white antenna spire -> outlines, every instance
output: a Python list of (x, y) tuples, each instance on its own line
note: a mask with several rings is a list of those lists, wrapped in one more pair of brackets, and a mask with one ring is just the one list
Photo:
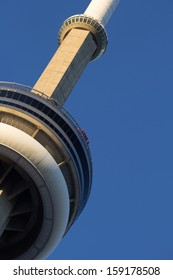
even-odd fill
[(88, 7), (84, 13), (85, 14), (92, 17), (96, 19), (100, 22), (105, 26), (109, 20), (118, 4), (121, 1), (119, 0), (92, 0)]

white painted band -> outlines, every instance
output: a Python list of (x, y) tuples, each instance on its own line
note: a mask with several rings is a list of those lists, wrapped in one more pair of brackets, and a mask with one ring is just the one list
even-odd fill
[(84, 14), (85, 14), (92, 17), (96, 19), (100, 22), (105, 26), (109, 20), (117, 6), (120, 0), (92, 0), (88, 7), (85, 11)]

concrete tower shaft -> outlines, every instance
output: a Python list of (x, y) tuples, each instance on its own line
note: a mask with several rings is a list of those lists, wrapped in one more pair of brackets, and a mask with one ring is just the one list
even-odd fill
[(63, 106), (65, 102), (79, 78), (81, 74), (93, 55), (96, 49), (96, 45), (89, 31), (76, 29), (72, 29), (62, 42), (59, 48), (56, 52), (46, 68), (36, 83), (33, 89), (43, 92), (48, 96), (54, 99), (62, 106)]
[(101, 56), (105, 52), (107, 45), (107, 35), (104, 26), (109, 20), (120, 0), (93, 0), (83, 14), (73, 16), (67, 19), (62, 25), (59, 32), (59, 40), (60, 46), (36, 83), (34, 87), (37, 90), (43, 92), (57, 101), (62, 106), (63, 106), (80, 76), (89, 62), (89, 61)]

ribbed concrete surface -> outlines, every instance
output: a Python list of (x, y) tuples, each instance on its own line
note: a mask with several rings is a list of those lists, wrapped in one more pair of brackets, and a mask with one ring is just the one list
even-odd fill
[(72, 29), (64, 40), (37, 82), (34, 87), (34, 89), (38, 90), (53, 98), (57, 100), (59, 104), (63, 105), (86, 66), (87, 65), (96, 49), (96, 45), (90, 32), (86, 30)]

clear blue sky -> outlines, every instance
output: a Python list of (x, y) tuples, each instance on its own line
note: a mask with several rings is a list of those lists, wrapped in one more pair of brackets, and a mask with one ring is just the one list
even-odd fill
[[(88, 204), (78, 220), (50, 257), (50, 259), (173, 259), (173, 78), (173, 0), (167, 0), (121, 0), (119, 6), (107, 27), (109, 42), (107, 52), (101, 59), (89, 64), (75, 88), (67, 103), (66, 107), (76, 119), (81, 127), (85, 129), (90, 139), (94, 172), (92, 191)], [(53, 0), (45, 1), (1, 0), (0, 35), (1, 40), (0, 49), (0, 80), (13, 81), (33, 86), (57, 47), (57, 33), (64, 19), (74, 14), (82, 13), (90, 2), (89, 0), (62, 1)]]

